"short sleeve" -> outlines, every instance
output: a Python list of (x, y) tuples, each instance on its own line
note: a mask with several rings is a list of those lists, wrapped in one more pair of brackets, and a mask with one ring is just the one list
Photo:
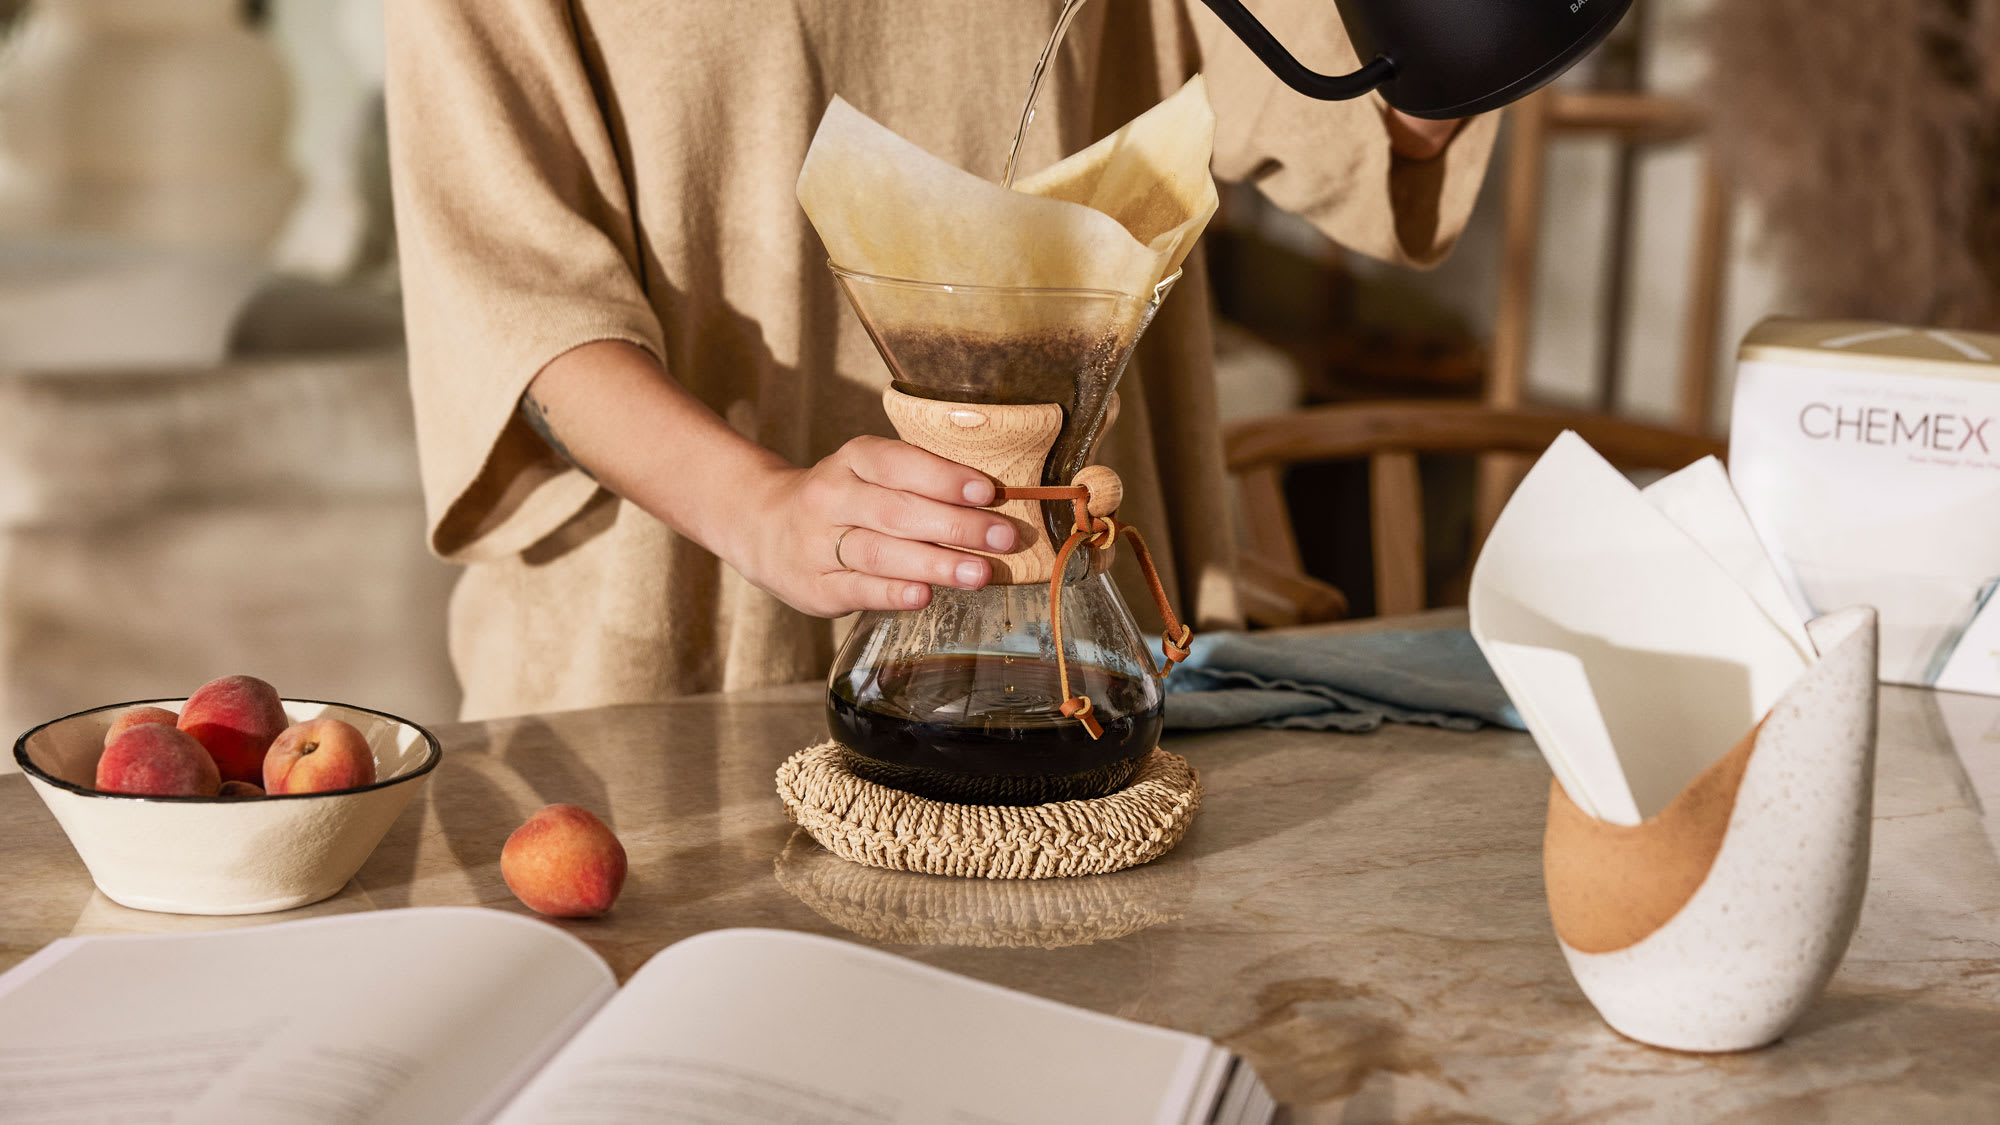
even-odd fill
[[(1464, 122), (1440, 156), (1413, 162), (1392, 154), (1382, 98), (1374, 93), (1350, 101), (1322, 102), (1289, 89), (1203, 5), (1189, 1), (1190, 15), (1217, 118), (1214, 172), (1222, 180), (1254, 183), (1273, 203), (1305, 218), (1341, 245), (1373, 257), (1410, 266), (1433, 266), (1445, 256), (1464, 227), (1475, 202), (1495, 138), (1498, 114), (1489, 113)], [(1348, 73), (1359, 65), (1334, 6), (1324, 0), (1265, 0), (1257, 5), (1257, 16), (1302, 63), (1323, 73)]]
[(567, 5), (560, 0), (397, 0), (387, 5), (387, 98), (395, 207), (410, 358), (410, 376), (433, 551), (458, 562), (518, 554), (562, 525), (591, 500), (597, 485), (558, 456), (520, 418), (518, 400), (538, 371), (563, 352), (596, 340), (623, 340), (662, 355), (661, 327), (641, 284), (637, 236), (623, 174)]

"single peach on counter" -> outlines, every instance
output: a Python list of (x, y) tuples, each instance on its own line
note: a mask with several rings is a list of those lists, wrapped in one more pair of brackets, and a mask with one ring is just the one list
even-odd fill
[(182, 707), (177, 726), (205, 747), (215, 760), (224, 779), (257, 783), (263, 779), (263, 761), (268, 748), (289, 723), (278, 694), (270, 684), (250, 676), (236, 675), (215, 679), (201, 686)]
[(104, 751), (97, 764), (95, 787), (102, 792), (149, 796), (216, 796), (222, 781), (212, 756), (192, 737), (168, 724), (151, 723), (134, 726), (121, 733)]
[(107, 731), (104, 742), (107, 747), (123, 732), (135, 726), (152, 723), (177, 726), (179, 717), (172, 711), (156, 706), (144, 705), (129, 708), (121, 712), (114, 718)]
[(372, 784), (376, 778), (375, 758), (365, 736), (355, 726), (336, 718), (325, 717), (303, 721), (284, 729), (271, 744), (262, 764), (264, 792), (271, 795), (324, 792), (355, 788)]
[(627, 858), (621, 843), (604, 823), (587, 810), (567, 804), (553, 804), (540, 809), (508, 837), (501, 854), (501, 872), (508, 887), (524, 905), (544, 915), (569, 918), (595, 917), (609, 910), (621, 890), (627, 872)]
[(267, 794), (260, 786), (247, 782), (232, 780), (222, 783), (217, 795), (224, 798), (233, 799), (261, 798)]

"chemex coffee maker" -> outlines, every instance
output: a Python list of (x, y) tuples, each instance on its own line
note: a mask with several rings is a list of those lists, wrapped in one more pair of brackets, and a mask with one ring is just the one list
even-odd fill
[[(800, 204), (825, 244), (833, 274), (890, 372), (882, 406), (903, 440), (984, 473), (996, 484), (996, 509), (1016, 526), (1017, 549), (991, 558), (992, 580), (978, 591), (935, 586), (924, 609), (863, 613), (833, 663), (827, 695), (830, 772), (797, 794), (830, 848), (875, 840), (882, 822), (911, 852), (893, 864), (871, 855), (865, 862), (927, 870), (943, 850), (962, 849), (950, 872), (1027, 877), (1115, 869), (1172, 847), (1198, 800), (1198, 786), (1182, 760), (1156, 752), (1165, 707), (1162, 674), (1108, 572), (1115, 548), (1132, 552), (1167, 626), (1158, 654), (1167, 667), (1186, 655), (1190, 632), (1174, 615), (1142, 537), (1115, 517), (1123, 487), (1112, 470), (1089, 461), (1116, 408), (1115, 389), (1136, 346), (1218, 203), (1209, 169), (1214, 119), (1200, 77), (1089, 148), (1005, 187), (951, 166), (835, 97), (823, 117), (797, 182)], [(1002, 816), (1020, 805), (1146, 801), (1169, 818), (1130, 841), (1106, 826), (1093, 856), (1061, 854), (1075, 839), (1006, 856), (931, 819), (941, 802)], [(1105, 817), (1129, 828), (1144, 818), (1098, 805)], [(869, 820), (849, 782), (867, 784)]]
[[(998, 186), (937, 160), (835, 98), (800, 171), (799, 199), (827, 247), (835, 275), (893, 376), (883, 407), (903, 440), (986, 473), (1000, 488), (1001, 511), (1015, 520), (1022, 547), (993, 561), (993, 582), (977, 592), (938, 587), (924, 610), (864, 613), (835, 661), (827, 695), (828, 720), (844, 773), (925, 798), (976, 806), (1028, 805), (1117, 795), (1148, 761), (1163, 726), (1163, 677), (1106, 570), (1119, 539), (1131, 542), (1167, 626), (1160, 653), (1166, 669), (1186, 655), (1190, 631), (1176, 619), (1141, 538), (1114, 518), (1123, 486), (1089, 458), (1117, 403), (1113, 392), (1133, 349), (1217, 203), (1208, 169), (1215, 122), (1201, 77), (1099, 143), (1025, 179)], [(1237, 0), (1204, 0), (1288, 85), (1319, 98), (1349, 98), (1378, 87), (1391, 105), (1421, 117), (1457, 117), (1499, 106), (1544, 84), (1608, 34), (1631, 0), (1336, 0), (1364, 66), (1349, 76), (1321, 76), (1304, 68)], [(1056, 40), (1077, 4), (1071, 0), (1057, 24)]]
[(1190, 632), (1173, 614), (1141, 538), (1114, 518), (1122, 489), (1115, 472), (1087, 463), (1116, 406), (1115, 387), (1137, 342), (1178, 273), (1159, 284), (1148, 298), (1097, 290), (946, 285), (865, 275), (836, 267), (833, 271), (894, 376), (883, 405), (902, 439), (985, 473), (998, 483), (998, 510), (1016, 523), (1018, 550), (992, 557), (993, 581), (977, 591), (935, 587), (930, 605), (920, 610), (864, 613), (835, 661), (827, 698), (829, 726), (855, 775), (912, 793), (963, 804), (1018, 805), (1104, 796), (1125, 786), (1157, 743), (1164, 721), (1161, 676), (1107, 570), (1120, 532), (1135, 548), (1168, 627), (1160, 652), (1167, 667), (1185, 655)]

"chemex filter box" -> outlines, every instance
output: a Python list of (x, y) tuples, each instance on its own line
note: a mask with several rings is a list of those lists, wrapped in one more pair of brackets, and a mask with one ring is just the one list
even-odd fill
[(1768, 319), (1752, 330), (1740, 346), (1731, 418), (1730, 476), (1801, 609), (1813, 616), (1860, 603), (1879, 610), (1881, 676), (1884, 681), (2000, 695), (2000, 485), (2000, 335), (1863, 322)]

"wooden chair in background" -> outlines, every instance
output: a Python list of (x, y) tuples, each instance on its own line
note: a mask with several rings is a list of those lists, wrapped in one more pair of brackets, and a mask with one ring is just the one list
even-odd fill
[[(1306, 574), (1283, 491), (1284, 472), (1292, 463), (1367, 459), (1376, 613), (1417, 612), (1426, 603), (1423, 504), (1416, 463), (1419, 454), (1476, 454), (1471, 542), (1474, 555), (1528, 464), (1565, 428), (1575, 429), (1620, 468), (1671, 470), (1724, 448), (1709, 435), (1731, 222), (1729, 194), (1703, 142), (1704, 121), (1696, 107), (1680, 99), (1632, 90), (1590, 91), (1551, 88), (1510, 107), (1500, 270), (1492, 347), (1480, 402), (1384, 401), (1326, 406), (1239, 423), (1225, 429), (1228, 466), (1238, 479), (1247, 541), (1237, 586), (1252, 624), (1279, 625), (1338, 619), (1350, 609), (1345, 593)], [(1609, 138), (1617, 145), (1600, 322), (1607, 327), (1593, 401), (1587, 410), (1542, 409), (1527, 404), (1536, 271), (1543, 240), (1546, 172), (1551, 144), (1569, 138)], [(1693, 215), (1685, 307), (1681, 324), (1678, 405), (1671, 423), (1651, 426), (1618, 417), (1624, 361), (1620, 328), (1625, 324), (1635, 220), (1632, 201), (1636, 156), (1650, 145), (1695, 144), (1704, 151)]]
[[(1551, 144), (1565, 138), (1607, 138), (1617, 142), (1600, 319), (1606, 330), (1592, 409), (1604, 416), (1614, 414), (1623, 395), (1624, 349), (1620, 333), (1630, 300), (1629, 283), (1634, 226), (1631, 202), (1635, 160), (1643, 148), (1667, 144), (1694, 144), (1704, 156), (1696, 196), (1680, 343), (1678, 408), (1671, 426), (1692, 434), (1709, 433), (1727, 273), (1731, 210), (1729, 193), (1704, 142), (1704, 117), (1692, 103), (1673, 97), (1636, 91), (1580, 91), (1548, 87), (1509, 108), (1511, 135), (1506, 163), (1502, 253), (1491, 357), (1483, 398), (1490, 407), (1510, 411), (1526, 404), (1537, 263), (1544, 225), (1546, 167)], [(1482, 458), (1476, 489), (1474, 543), (1482, 541), (1526, 466), (1520, 457)]]
[(1224, 428), (1225, 460), (1241, 488), (1249, 543), (1239, 585), (1251, 623), (1265, 626), (1338, 619), (1348, 604), (1339, 590), (1306, 576), (1282, 488), (1284, 468), (1296, 463), (1366, 459), (1369, 466), (1372, 554), (1377, 614), (1410, 614), (1426, 608), (1423, 499), (1417, 459), (1420, 454), (1537, 455), (1565, 429), (1574, 429), (1619, 469), (1672, 470), (1724, 450), (1720, 440), (1600, 415), (1528, 408), (1501, 410), (1478, 404), (1424, 401), (1339, 404), (1244, 421)]

